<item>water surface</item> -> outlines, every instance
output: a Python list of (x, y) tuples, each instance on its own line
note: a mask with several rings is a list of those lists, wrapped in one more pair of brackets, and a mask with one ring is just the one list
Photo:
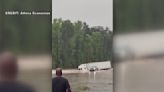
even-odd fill
[(112, 82), (113, 77), (112, 70), (105, 70), (103, 71), (91, 72), (87, 73), (83, 73), (69, 74), (64, 74), (63, 76), (69, 80), (71, 86), (72, 92), (113, 92), (112, 85), (113, 87)]

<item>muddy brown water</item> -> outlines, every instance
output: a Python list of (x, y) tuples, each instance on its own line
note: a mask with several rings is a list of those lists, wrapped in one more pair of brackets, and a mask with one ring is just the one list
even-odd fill
[(19, 56), (18, 60), (19, 62), (18, 61), (19, 67), (19, 73), (18, 80), (22, 81), (31, 86), (37, 91), (35, 92), (51, 92), (52, 89), (51, 84), (52, 79), (51, 78), (52, 74), (51, 73), (51, 68), (52, 64), (50, 63), (52, 63), (51, 56), (47, 55), (37, 55), (35, 56)]
[[(19, 77), (18, 79), (30, 85), (38, 92), (52, 92), (52, 76), (54, 77), (54, 75), (52, 75), (51, 69), (51, 58), (47, 57), (32, 57), (34, 58), (28, 57), (24, 57), (19, 59), (20, 72), (18, 77)], [(65, 77), (69, 80), (71, 86), (72, 92), (113, 92), (113, 87), (112, 83), (113, 77), (113, 71), (112, 69), (110, 70), (102, 71), (86, 73), (82, 73), (66, 74), (62, 75)]]
[(130, 61), (119, 63), (115, 68), (115, 79), (114, 84), (115, 82), (115, 87), (114, 87), (115, 92), (163, 92), (164, 90), (164, 57), (163, 58), (153, 59), (143, 59)]
[(24, 71), (20, 72), (19, 79), (21, 81), (33, 87), (36, 91), (37, 92), (52, 92), (51, 89), (52, 89), (51, 86), (51, 72), (48, 71), (50, 70), (34, 70), (32, 71)]
[[(83, 73), (67, 74), (62, 75), (69, 80), (71, 86), (72, 92), (113, 92), (112, 77), (112, 70), (110, 70), (108, 71), (93, 72), (87, 73)], [(51, 84), (52, 79), (51, 76), (51, 72), (48, 71), (50, 70), (37, 70), (33, 71), (21, 71), (19, 75), (19, 80), (21, 80), (26, 83), (30, 85), (38, 92), (51, 92), (52, 89)], [(54, 78), (54, 75), (53, 76)]]
[[(113, 92), (113, 84), (112, 79), (113, 81), (113, 75), (112, 70), (106, 70), (102, 71), (94, 72), (85, 73), (81, 73), (67, 74), (62, 75), (69, 80), (67, 81), (69, 81), (71, 86), (72, 92)], [(55, 77), (55, 75), (52, 76)]]

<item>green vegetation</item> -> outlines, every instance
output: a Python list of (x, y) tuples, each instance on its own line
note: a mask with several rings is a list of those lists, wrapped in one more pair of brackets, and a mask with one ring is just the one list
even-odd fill
[(114, 0), (114, 33), (118, 33), (135, 32), (133, 31), (140, 32), (153, 30), (154, 31), (164, 29), (164, 13), (162, 12), (164, 0)]
[(59, 67), (66, 68), (77, 68), (78, 65), (82, 63), (93, 62), (97, 62), (109, 60), (111, 59), (111, 55), (112, 39), (112, 31), (108, 28), (104, 28), (100, 26), (93, 27), (89, 27), (86, 23), (79, 21), (72, 23), (70, 20), (54, 19), (52, 27), (52, 45), (53, 63), (53, 68)]
[(51, 51), (51, 22), (50, 17), (52, 16), (34, 16), (28, 15), (20, 16), (22, 15), (9, 16), (5, 15), (5, 11), (50, 11), (51, 9), (51, 1), (49, 0), (41, 0), (43, 1), (37, 0), (28, 0), (24, 1), (20, 0), (11, 0), (13, 1), (7, 0), (0, 0), (0, 43), (0, 51), (5, 49), (6, 50), (12, 51), (18, 53), (48, 53), (46, 52), (50, 53)]

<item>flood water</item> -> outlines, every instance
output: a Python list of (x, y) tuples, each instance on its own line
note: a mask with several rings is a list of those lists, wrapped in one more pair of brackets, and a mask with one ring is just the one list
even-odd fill
[[(112, 82), (113, 76), (112, 70), (108, 70), (106, 71), (102, 71), (86, 73), (67, 74), (62, 75), (69, 80), (71, 86), (72, 92), (113, 92), (113, 86)], [(51, 92), (51, 80), (52, 82), (51, 76), (51, 72), (48, 71), (50, 70), (37, 70), (35, 71), (26, 71), (20, 72), (20, 74), (19, 79), (23, 81), (31, 86), (38, 92)]]
[(19, 73), (18, 80), (22, 81), (31, 86), (37, 91), (35, 92), (51, 92), (52, 88), (51, 83), (52, 81), (51, 76), (52, 78), (51, 69), (51, 65), (52, 67), (51, 62), (52, 62), (51, 60), (51, 56), (47, 55), (39, 55), (35, 56), (22, 56), (18, 58), (19, 69)]
[[(19, 77), (18, 79), (28, 84), (33, 87), (36, 91), (37, 92), (52, 92), (52, 76), (54, 77), (56, 75), (52, 75), (51, 69), (51, 60), (47, 59), (39, 58), (35, 57), (38, 59), (24, 59), (24, 58), (20, 60), (20, 68)], [(94, 72), (84, 73), (64, 74), (62, 75), (66, 78), (67, 78), (70, 83), (72, 91), (73, 92), (113, 92), (113, 84), (112, 86), (113, 78), (113, 70), (111, 69), (112, 70), (107, 70)], [(44, 62), (47, 61), (49, 62)]]
[(25, 83), (34, 88), (35, 91), (36, 89), (36, 92), (51, 92), (52, 88), (51, 87), (51, 80), (52, 82), (51, 78), (51, 74), (50, 70), (36, 70), (32, 71), (26, 71), (20, 72), (19, 80), (23, 81)]
[(72, 92), (113, 92), (113, 85), (112, 81), (113, 79), (113, 75), (112, 70), (106, 70), (102, 71), (92, 72), (87, 73), (83, 73), (69, 74), (64, 74), (63, 76), (68, 79), (68, 82), (69, 80), (71, 86)]
[(115, 92), (163, 92), (164, 90), (164, 62), (164, 58), (160, 58), (156, 59), (152, 59), (136, 60), (135, 60), (127, 62), (119, 63), (115, 69), (115, 80), (117, 80), (118, 81), (114, 81), (115, 85)]

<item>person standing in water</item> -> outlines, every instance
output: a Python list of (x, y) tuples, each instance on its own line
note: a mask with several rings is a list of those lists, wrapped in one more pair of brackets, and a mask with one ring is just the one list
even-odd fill
[(62, 76), (62, 69), (61, 68), (57, 68), (56, 71), (56, 76), (57, 77), (53, 78), (52, 83), (52, 92), (71, 92), (70, 84), (69, 83), (67, 79), (63, 77)]

